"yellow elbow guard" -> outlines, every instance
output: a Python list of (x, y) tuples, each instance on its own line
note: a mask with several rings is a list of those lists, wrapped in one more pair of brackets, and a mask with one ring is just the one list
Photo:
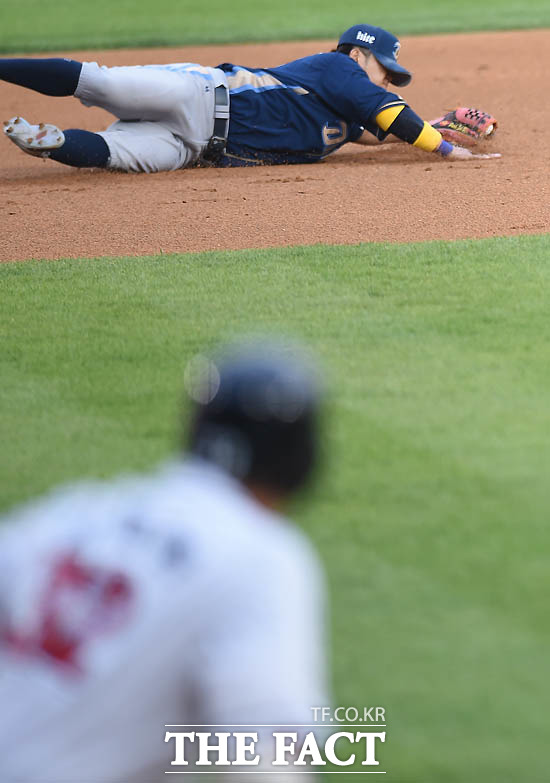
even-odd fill
[(434, 151), (438, 148), (442, 141), (442, 137), (440, 133), (428, 123), (424, 121), (424, 126), (417, 139), (413, 142), (413, 146), (418, 147), (421, 149), (429, 152)]
[(402, 104), (396, 106), (392, 106), (383, 109), (380, 113), (375, 116), (376, 123), (383, 131), (387, 131), (401, 112), (406, 107)]

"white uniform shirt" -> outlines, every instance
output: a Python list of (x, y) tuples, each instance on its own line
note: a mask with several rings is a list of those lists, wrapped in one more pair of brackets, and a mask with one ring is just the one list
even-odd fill
[(0, 778), (1, 782), (95, 783), (171, 780), (163, 774), (174, 757), (173, 743), (164, 743), (165, 731), (189, 731), (193, 728), (164, 728), (168, 724), (218, 725), (311, 724), (311, 707), (327, 703), (324, 678), (323, 586), (318, 562), (305, 538), (283, 518), (263, 508), (235, 481), (207, 463), (191, 461), (164, 467), (157, 475), (72, 487), (24, 508), (0, 526)]

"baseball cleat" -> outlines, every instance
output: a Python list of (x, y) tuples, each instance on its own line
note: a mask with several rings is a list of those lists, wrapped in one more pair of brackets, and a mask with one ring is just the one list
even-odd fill
[(4, 123), (4, 134), (21, 149), (31, 155), (41, 157), (48, 157), (51, 150), (61, 147), (65, 141), (64, 133), (54, 125), (45, 123), (41, 123), (37, 125), (33, 125), (29, 123), (22, 117), (15, 117)]

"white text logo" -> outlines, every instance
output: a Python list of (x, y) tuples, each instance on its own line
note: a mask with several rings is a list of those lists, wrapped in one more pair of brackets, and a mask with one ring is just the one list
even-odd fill
[(365, 43), (372, 44), (376, 39), (377, 38), (373, 35), (359, 31), (357, 34), (357, 40), (360, 40)]

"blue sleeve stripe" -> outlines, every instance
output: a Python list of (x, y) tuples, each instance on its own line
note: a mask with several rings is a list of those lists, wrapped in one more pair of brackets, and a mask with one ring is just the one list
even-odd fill
[(283, 84), (278, 84), (259, 86), (253, 86), (252, 84), (248, 84), (235, 88), (230, 88), (230, 94), (233, 95), (241, 93), (245, 91), (251, 91), (256, 93), (260, 93), (266, 91), (281, 89), (295, 89)]

